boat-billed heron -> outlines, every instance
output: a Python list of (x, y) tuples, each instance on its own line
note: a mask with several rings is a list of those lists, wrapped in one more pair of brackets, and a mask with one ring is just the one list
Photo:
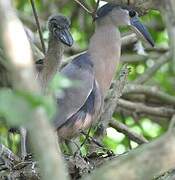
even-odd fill
[(49, 81), (51, 81), (54, 75), (55, 75), (59, 68), (64, 51), (65, 47), (67, 46), (69, 47), (73, 45), (73, 39), (71, 34), (69, 31), (70, 26), (70, 22), (68, 18), (60, 14), (56, 14), (58, 15), (53, 15), (49, 17), (48, 22), (49, 36), (48, 49), (45, 58), (37, 61), (36, 63), (36, 67), (39, 73), (38, 76), (38, 78), (41, 84), (42, 89), (45, 89), (47, 86)]
[(154, 45), (153, 39), (147, 29), (139, 20), (137, 12), (130, 8), (125, 6), (120, 6), (113, 4), (108, 3), (97, 10), (97, 15), (94, 21), (96, 25), (95, 31), (93, 35), (90, 40), (89, 46), (87, 52), (75, 58), (72, 62), (67, 65), (61, 70), (61, 74), (65, 76), (74, 82), (78, 82), (73, 86), (69, 88), (64, 89), (64, 95), (57, 98), (58, 108), (58, 113), (54, 120), (54, 126), (57, 131), (58, 135), (61, 139), (69, 139), (78, 134), (82, 131), (88, 128), (95, 123), (102, 109), (104, 98), (110, 86), (120, 60), (121, 52), (121, 38), (118, 26), (129, 26), (135, 29), (139, 35), (141, 35), (150, 45)]
[[(56, 14), (58, 15), (53, 15), (49, 17), (48, 21), (49, 37), (48, 48), (45, 59), (41, 59), (37, 61), (36, 62), (36, 68), (38, 72), (38, 78), (41, 85), (42, 89), (44, 92), (47, 87), (48, 83), (52, 80), (53, 76), (55, 75), (59, 68), (64, 51), (65, 47), (67, 46), (69, 47), (73, 45), (73, 39), (71, 34), (69, 31), (70, 26), (70, 22), (68, 18), (60, 14)], [(21, 150), (23, 158), (27, 157), (26, 142), (26, 132), (25, 128), (20, 128), (21, 140)]]

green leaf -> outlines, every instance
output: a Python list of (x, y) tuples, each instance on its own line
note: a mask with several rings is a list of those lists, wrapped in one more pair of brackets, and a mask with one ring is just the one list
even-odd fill
[(68, 88), (72, 86), (73, 86), (73, 85), (72, 81), (71, 81), (67, 78), (61, 75), (55, 75), (53, 79), (49, 85), (49, 90), (52, 92), (60, 90), (64, 88)]
[(32, 112), (32, 108), (30, 104), (25, 99), (21, 97), (16, 95), (12, 90), (4, 89), (2, 90), (0, 90), (0, 116), (5, 118), (8, 122), (11, 125), (16, 126), (14, 125), (19, 125), (25, 121), (30, 121)]
[(14, 125), (19, 125), (25, 122), (26, 121), (30, 121), (34, 110), (39, 107), (43, 107), (45, 110), (50, 120), (50, 118), (55, 114), (56, 110), (56, 106), (54, 103), (53, 99), (50, 97), (45, 97), (40, 95), (27, 92), (17, 91), (13, 91), (9, 89), (4, 89), (0, 90), (0, 116), (6, 119), (7, 122), (11, 125), (16, 126)]

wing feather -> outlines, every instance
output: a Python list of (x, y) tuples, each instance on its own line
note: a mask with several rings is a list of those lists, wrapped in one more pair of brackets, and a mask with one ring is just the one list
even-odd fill
[(65, 76), (74, 82), (79, 82), (74, 84), (76, 85), (66, 89), (64, 89), (64, 96), (61, 96), (63, 97), (57, 99), (58, 107), (58, 114), (57, 114), (55, 119), (54, 120), (54, 126), (56, 129), (60, 127), (73, 115), (83, 106), (92, 91), (94, 82), (94, 76), (93, 65), (90, 59), (90, 56), (86, 53), (75, 58), (72, 62), (67, 65), (61, 70), (61, 74)]

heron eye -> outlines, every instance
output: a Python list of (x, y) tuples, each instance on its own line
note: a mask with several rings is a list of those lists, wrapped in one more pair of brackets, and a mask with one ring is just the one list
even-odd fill
[(51, 25), (55, 28), (57, 28), (58, 27), (56, 23), (54, 23)]
[(133, 17), (137, 14), (136, 13), (134, 10), (130, 10), (129, 12), (129, 16), (132, 17)]
[(50, 26), (52, 26), (54, 28), (58, 27), (57, 26), (57, 24), (55, 20), (54, 19), (50, 20), (50, 24), (49, 22)]

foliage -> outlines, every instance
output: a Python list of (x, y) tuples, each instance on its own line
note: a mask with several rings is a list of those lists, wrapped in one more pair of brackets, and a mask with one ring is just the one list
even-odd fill
[[(88, 13), (83, 10), (73, 1), (58, 0), (46, 1), (48, 0), (42, 1), (37, 0), (36, 3), (45, 39), (47, 43), (47, 34), (48, 34), (45, 23), (49, 15), (55, 12), (60, 12), (70, 17), (72, 23), (71, 27), (71, 31), (76, 42), (72, 49), (67, 51), (67, 56), (78, 53), (86, 49), (91, 35), (94, 29), (94, 25), (91, 18)], [(39, 106), (43, 106), (47, 111), (49, 115), (54, 113), (53, 104), (48, 98), (42, 97), (38, 95), (29, 94), (26, 92), (15, 92), (6, 89), (0, 91), (0, 115), (8, 120), (13, 125), (21, 124), (25, 120), (30, 120), (30, 110)], [(123, 115), (122, 113), (115, 113), (114, 118), (118, 121), (123, 122), (135, 132), (146, 137), (149, 141), (163, 134), (166, 130), (167, 124), (164, 126), (155, 122), (154, 120), (146, 116), (137, 120), (132, 116)], [(168, 38), (166, 29), (159, 11), (150, 11), (147, 15), (141, 18), (143, 22), (147, 25), (156, 43), (156, 47), (161, 48), (168, 48)], [(138, 145), (134, 142), (129, 140), (127, 136), (120, 133), (111, 127), (107, 129), (107, 136), (103, 140), (104, 145), (117, 153), (122, 153)], [(159, 87), (163, 91), (168, 93), (171, 95), (175, 95), (173, 74), (169, 69), (169, 64), (164, 64), (147, 83), (147, 84)], [(130, 83), (131, 82), (136, 79), (144, 73), (149, 68), (156, 64), (156, 59), (160, 57), (160, 54), (152, 52), (145, 44), (146, 54), (151, 53), (153, 58), (149, 57), (146, 61), (129, 64), (132, 70), (128, 78)], [(31, 8), (29, 1), (25, 1), (13, 0), (15, 6), (20, 17), (26, 26), (32, 30), (37, 37), (36, 25), (35, 24)], [(54, 82), (51, 87), (52, 91), (54, 89), (64, 88), (71, 85), (72, 83), (62, 77), (59, 76)], [(7, 145), (7, 130), (4, 123), (0, 121), (0, 129), (1, 141)], [(135, 54), (139, 51), (135, 51), (133, 46), (123, 51), (123, 54)], [(94, 8), (95, 2), (92, 0), (87, 3)], [(122, 28), (122, 35), (126, 34), (126, 30)], [(36, 43), (40, 49), (39, 43)], [(19, 140), (17, 137), (16, 139), (17, 143)]]

